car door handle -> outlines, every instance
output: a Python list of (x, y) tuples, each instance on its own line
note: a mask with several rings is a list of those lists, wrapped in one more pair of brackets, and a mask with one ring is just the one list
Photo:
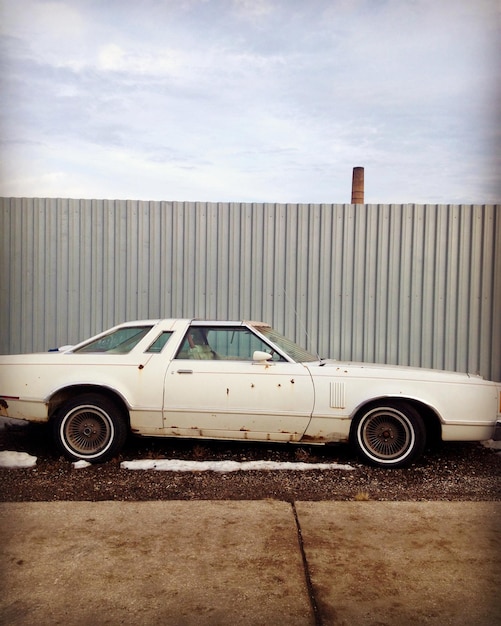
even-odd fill
[(193, 370), (185, 369), (180, 369), (176, 371), (178, 372), (176, 373), (181, 374), (193, 374)]

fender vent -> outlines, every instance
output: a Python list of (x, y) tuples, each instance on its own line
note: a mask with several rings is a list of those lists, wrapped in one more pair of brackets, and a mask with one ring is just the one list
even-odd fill
[(330, 387), (330, 408), (346, 408), (345, 389), (345, 383), (339, 382), (331, 382)]

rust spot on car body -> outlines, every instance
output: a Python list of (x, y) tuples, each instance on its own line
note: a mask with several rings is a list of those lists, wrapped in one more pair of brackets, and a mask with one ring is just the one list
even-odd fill
[(327, 434), (319, 434), (315, 436), (311, 435), (303, 435), (300, 440), (301, 442), (315, 444), (323, 444), (344, 442), (348, 441), (348, 437), (344, 434), (336, 433), (331, 433)]
[(302, 435), (304, 436), (301, 439), (302, 442), (309, 442), (313, 443), (317, 442), (320, 443), (324, 443), (328, 440), (325, 437), (321, 436)]

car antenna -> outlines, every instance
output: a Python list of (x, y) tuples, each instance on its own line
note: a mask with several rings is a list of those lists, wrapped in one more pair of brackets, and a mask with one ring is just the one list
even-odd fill
[[(310, 336), (297, 311), (292, 301), (288, 295), (286, 290), (284, 286), (283, 291), (288, 303), (294, 312), (296, 318), (307, 339), (308, 342), (311, 346), (312, 342)], [(317, 350), (314, 351), (319, 361), (323, 361), (319, 354)]]

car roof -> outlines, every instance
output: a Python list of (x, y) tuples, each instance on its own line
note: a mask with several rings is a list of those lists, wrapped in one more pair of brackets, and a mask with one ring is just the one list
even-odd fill
[(202, 325), (248, 325), (258, 327), (270, 328), (271, 327), (268, 323), (252, 320), (229, 320), (211, 319), (189, 318), (161, 318), (159, 319), (150, 319), (126, 321), (119, 324), (116, 326), (131, 326), (154, 325), (161, 323), (176, 323), (183, 322), (187, 324)]

